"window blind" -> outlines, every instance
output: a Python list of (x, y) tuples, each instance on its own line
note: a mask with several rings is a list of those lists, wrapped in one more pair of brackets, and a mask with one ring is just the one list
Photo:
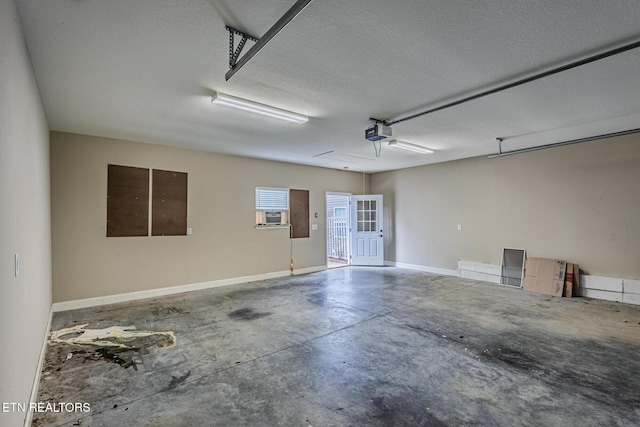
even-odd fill
[(256, 187), (256, 210), (271, 211), (280, 211), (289, 210), (289, 189), (274, 188)]

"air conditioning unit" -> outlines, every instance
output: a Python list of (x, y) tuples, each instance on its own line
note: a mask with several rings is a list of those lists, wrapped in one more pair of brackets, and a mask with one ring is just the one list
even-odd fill
[(265, 221), (267, 225), (281, 225), (282, 223), (282, 212), (280, 211), (266, 211), (265, 214)]

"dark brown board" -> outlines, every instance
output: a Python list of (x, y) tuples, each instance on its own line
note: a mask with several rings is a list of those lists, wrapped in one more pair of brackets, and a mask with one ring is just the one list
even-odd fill
[(114, 165), (108, 165), (107, 213), (107, 237), (148, 236), (149, 194), (149, 169)]
[(298, 190), (290, 189), (290, 221), (292, 228), (292, 238), (306, 238), (310, 237), (309, 232), (309, 190)]
[(152, 200), (152, 236), (164, 236), (187, 235), (187, 186), (188, 182), (186, 173), (153, 169)]

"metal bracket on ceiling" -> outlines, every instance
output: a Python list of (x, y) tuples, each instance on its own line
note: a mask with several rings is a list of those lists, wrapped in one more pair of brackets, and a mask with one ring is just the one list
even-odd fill
[[(236, 65), (238, 59), (247, 41), (250, 40), (258, 43), (259, 39), (241, 31), (229, 26), (225, 27), (229, 34), (229, 69), (233, 69)], [(241, 38), (236, 48), (234, 38), (235, 34), (241, 37)]]
[(373, 121), (377, 124), (381, 124), (385, 126), (388, 126), (388, 120), (384, 120), (371, 117), (370, 116), (369, 120)]
[[(226, 28), (230, 33), (230, 37), (229, 62), (230, 68), (225, 75), (226, 82), (238, 71), (273, 38), (296, 16), (313, 0), (297, 0), (295, 4), (259, 39), (229, 27)], [(256, 42), (240, 59), (239, 56), (247, 40), (252, 40)], [(237, 48), (234, 48), (233, 38), (235, 33), (242, 37)]]

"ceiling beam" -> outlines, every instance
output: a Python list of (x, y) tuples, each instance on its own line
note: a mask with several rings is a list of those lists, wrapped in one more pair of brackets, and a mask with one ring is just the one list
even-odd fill
[(505, 84), (481, 92), (434, 108), (402, 118), (393, 120), (382, 120), (383, 125), (389, 126), (423, 116), (432, 113), (456, 106), (490, 95), (544, 78), (597, 61), (635, 49), (640, 48), (640, 40), (636, 40), (613, 49), (612, 49), (563, 65)]
[(298, 0), (256, 43), (247, 51), (248, 52), (233, 65), (225, 75), (225, 80), (228, 81), (234, 75), (273, 38), (296, 16), (313, 0)]
[(598, 140), (622, 136), (640, 133), (640, 128), (633, 129), (605, 134), (598, 135), (561, 142), (548, 144), (503, 152), (501, 145), (503, 138), (498, 138), (499, 144), (499, 153), (490, 155), (487, 157), (490, 159), (535, 151), (564, 146), (576, 144)]

